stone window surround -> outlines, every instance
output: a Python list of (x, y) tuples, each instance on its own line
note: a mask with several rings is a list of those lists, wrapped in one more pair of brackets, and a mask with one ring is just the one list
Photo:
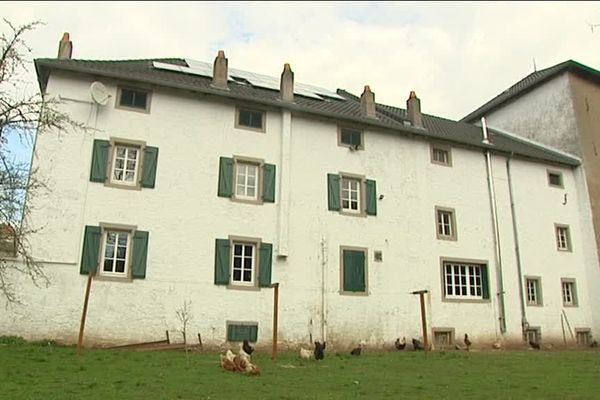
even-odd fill
[[(431, 143), (430, 146), (430, 155), (431, 163), (448, 167), (452, 167), (453, 165), (451, 146), (449, 145), (438, 143)], [(441, 162), (434, 159), (434, 149), (442, 150), (447, 152), (448, 159), (448, 163)]]
[[(524, 289), (525, 293), (525, 298), (526, 306), (537, 307), (543, 307), (542, 281), (542, 279), (540, 276), (536, 276), (524, 275), (524, 282), (525, 285)], [(530, 303), (528, 300), (528, 292), (527, 281), (537, 281), (536, 290), (536, 297), (537, 303)]]
[[(571, 235), (570, 226), (566, 224), (562, 224), (556, 223), (554, 225), (555, 241), (557, 250), (561, 252), (572, 252), (572, 246)], [(566, 236), (567, 248), (560, 248), (559, 246), (558, 235), (558, 228), (566, 228)]]
[[(337, 128), (337, 135), (338, 143), (337, 141), (338, 146), (342, 147), (351, 148), (354, 150), (363, 150), (365, 149), (364, 142), (364, 130), (345, 125), (338, 125)], [(349, 130), (357, 132), (360, 134), (360, 144), (357, 148), (349, 144), (343, 143), (342, 142), (342, 132), (343, 128), (345, 130)]]
[[(144, 141), (135, 140), (113, 137), (109, 137), (110, 145), (109, 158), (107, 165), (108, 170), (107, 173), (108, 179), (105, 180), (104, 186), (109, 187), (132, 190), (141, 190), (142, 188), (141, 182), (142, 178), (144, 158), (144, 150), (146, 146), (146, 142)], [(120, 145), (131, 147), (139, 147), (139, 154), (138, 159), (136, 162), (136, 184), (132, 185), (124, 184), (112, 181), (113, 169), (115, 158), (116, 147)]]
[[(236, 202), (251, 204), (263, 204), (263, 191), (264, 177), (263, 168), (265, 163), (264, 159), (255, 158), (243, 156), (233, 155), (234, 164), (233, 173), (233, 193), (230, 199)], [(240, 198), (236, 196), (237, 186), (237, 167), (238, 163), (251, 164), (258, 166), (257, 171), (256, 193), (257, 199), (250, 199)]]
[[(241, 129), (253, 131), (255, 132), (266, 133), (266, 124), (267, 110), (260, 108), (255, 108), (254, 106), (250, 106), (236, 105), (235, 108), (235, 116), (234, 127), (237, 129)], [(239, 124), (239, 118), (240, 110), (248, 111), (253, 112), (257, 112), (262, 114), (262, 129), (247, 126)]]
[[(553, 188), (564, 188), (564, 184), (563, 175), (561, 171), (547, 169), (546, 171), (547, 173), (547, 177), (548, 185)], [(550, 176), (551, 174), (556, 175), (558, 175), (560, 179), (560, 185), (555, 185), (550, 182)]]
[(437, 346), (436, 339), (436, 333), (448, 333), (450, 336), (450, 342), (446, 345), (449, 346), (454, 346), (456, 339), (455, 332), (455, 328), (449, 327), (432, 327), (431, 330), (431, 335), (433, 343)]
[[(455, 302), (462, 303), (491, 303), (491, 287), (489, 279), (490, 273), (488, 260), (456, 258), (440, 256), (441, 287), (441, 298), (442, 302), (447, 302), (451, 303)], [(446, 297), (446, 287), (445, 263), (458, 263), (479, 265), (487, 268), (488, 274), (488, 291), (490, 291), (490, 298), (487, 299), (483, 298), (479, 299), (473, 298), (468, 298), (452, 297), (450, 298)], [(483, 294), (483, 280), (482, 282), (482, 296)]]
[[(452, 208), (439, 206), (435, 206), (435, 221), (436, 237), (440, 240), (457, 241), (457, 233), (456, 212), (454, 208)], [(442, 212), (451, 213), (451, 235), (444, 235), (440, 234), (439, 229), (439, 213)]]
[[(101, 229), (101, 237), (99, 253), (98, 269), (94, 275), (95, 280), (122, 282), (133, 282), (131, 265), (132, 261), (133, 237), (138, 228), (136, 225), (130, 225), (110, 223), (100, 222), (99, 225)], [(130, 233), (127, 253), (126, 267), (127, 273), (123, 276), (111, 276), (103, 275), (102, 273), (106, 241), (106, 231), (117, 231)]]
[[(149, 114), (150, 110), (152, 95), (152, 91), (148, 89), (126, 85), (117, 85), (117, 94), (116, 98), (115, 107), (117, 109), (140, 112), (141, 113)], [(146, 108), (144, 109), (139, 108), (120, 105), (121, 97), (123, 88), (124, 89), (141, 92), (145, 92), (147, 95), (146, 104)]]
[[(561, 300), (563, 307), (576, 308), (579, 306), (578, 293), (576, 279), (572, 278), (561, 278)], [(564, 298), (563, 287), (565, 283), (571, 283), (571, 300), (572, 304), (565, 304)]]
[[(260, 291), (260, 288), (258, 284), (258, 276), (260, 265), (260, 247), (262, 242), (262, 238), (230, 235), (228, 237), (230, 248), (230, 266), (229, 264), (230, 277), (229, 284), (225, 287), (229, 289), (251, 291)], [(250, 244), (255, 246), (254, 257), (254, 261), (252, 274), (253, 280), (252, 285), (245, 285), (233, 282), (233, 273), (234, 251), (234, 244)]]
[[(362, 217), (367, 217), (366, 208), (366, 176), (364, 175), (355, 174), (343, 172), (338, 172), (339, 179), (340, 185), (339, 190), (340, 208), (339, 213), (345, 215), (349, 216)], [(359, 208), (358, 212), (353, 212), (343, 209), (342, 192), (342, 183), (343, 179), (353, 179), (359, 181)]]
[[(340, 281), (339, 295), (356, 296), (369, 296), (368, 263), (368, 248), (364, 247), (350, 246), (340, 246), (339, 255)], [(361, 251), (364, 253), (364, 266), (365, 292), (344, 291), (344, 250)]]

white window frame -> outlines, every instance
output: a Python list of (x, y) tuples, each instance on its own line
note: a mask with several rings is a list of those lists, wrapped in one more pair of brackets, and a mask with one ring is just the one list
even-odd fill
[[(436, 228), (436, 235), (438, 239), (447, 240), (451, 240), (456, 241), (457, 239), (456, 213), (454, 209), (450, 208), (435, 206)], [(447, 216), (447, 221), (445, 220), (444, 216)]]
[(525, 279), (525, 292), (526, 304), (529, 306), (543, 306), (542, 298), (541, 279), (540, 277), (526, 276)]
[[(483, 298), (483, 279), (482, 268), (488, 267), (486, 265), (460, 261), (454, 261), (442, 260), (443, 276), (444, 298), (452, 300), (488, 300)], [(459, 288), (461, 294), (455, 294), (457, 288)], [(470, 294), (473, 287), (475, 294)], [(462, 294), (463, 290), (468, 294)], [(470, 279), (473, 274), (473, 280)], [(447, 268), (450, 267), (450, 272)], [(450, 276), (450, 282), (448, 279)]]
[(565, 307), (577, 307), (578, 305), (577, 293), (576, 282), (574, 279), (567, 278), (563, 278), (561, 281), (561, 290), (563, 305)]
[[(115, 108), (132, 111), (135, 111), (145, 113), (150, 113), (150, 109), (152, 93), (150, 90), (139, 88), (124, 86), (119, 86), (117, 90), (118, 92), (116, 97), (116, 101)], [(127, 90), (136, 92), (145, 93), (146, 95), (146, 103), (144, 108), (131, 106), (127, 105), (121, 105), (122, 95), (123, 90)]]
[(560, 251), (568, 252), (572, 251), (570, 232), (569, 226), (561, 224), (555, 224), (555, 231), (557, 250)]
[[(235, 114), (235, 122), (234, 124), (235, 128), (249, 130), (257, 132), (262, 132), (262, 133), (266, 132), (266, 120), (267, 114), (265, 110), (258, 109), (247, 107), (241, 106), (237, 106)], [(260, 128), (255, 127), (247, 125), (240, 124), (240, 115), (242, 111), (260, 114), (262, 115), (261, 120), (262, 123)]]
[[(452, 160), (451, 147), (446, 145), (438, 144), (431, 144), (430, 148), (431, 148), (430, 152), (431, 162), (439, 165), (452, 167)], [(436, 154), (442, 154), (445, 156), (440, 160)]]
[[(363, 179), (351, 176), (341, 175), (340, 178), (340, 207), (342, 212), (353, 214), (363, 214)], [(356, 193), (356, 199), (352, 199), (352, 193)], [(348, 208), (344, 207), (344, 201), (348, 202)], [(352, 209), (352, 204), (356, 204), (356, 209)], [(349, 184), (345, 188), (345, 183)], [(352, 188), (353, 184), (357, 187)], [(345, 198), (344, 196), (346, 192), (347, 196)]]
[[(253, 201), (258, 201), (260, 196), (259, 195), (261, 176), (261, 165), (254, 162), (235, 159), (235, 182), (234, 197), (237, 199)], [(255, 172), (254, 177), (254, 184), (253, 186), (249, 184), (250, 176), (249, 172), (250, 168), (253, 168)], [(252, 186), (254, 189), (254, 196), (247, 195), (247, 193)], [(240, 182), (240, 169), (245, 168), (244, 174), (242, 174), (243, 182)], [(238, 192), (239, 187), (243, 187), (243, 193)]]
[[(252, 287), (256, 286), (256, 281), (258, 261), (258, 256), (259, 244), (255, 242), (239, 240), (231, 240), (231, 247), (230, 285)], [(244, 260), (249, 257), (246, 254), (246, 250), (249, 245), (252, 248), (251, 263), (250, 271), (251, 275), (250, 281), (244, 280), (244, 275), (245, 265)], [(234, 269), (240, 269), (240, 268), (235, 268), (236, 257), (242, 259), (241, 268), (241, 280), (236, 280), (234, 277)], [(240, 256), (236, 256), (236, 246), (242, 246), (242, 251)]]
[[(350, 148), (354, 150), (364, 150), (364, 131), (360, 129), (353, 128), (346, 126), (338, 126), (338, 146)], [(360, 138), (360, 143), (358, 146), (348, 143), (342, 141), (342, 131), (348, 131), (354, 134), (358, 134)]]
[[(139, 183), (140, 168), (142, 155), (142, 147), (138, 145), (134, 144), (116, 142), (113, 146), (110, 176), (109, 180), (111, 184), (121, 186), (137, 187)], [(125, 149), (125, 158), (123, 158), (123, 167), (122, 172), (123, 179), (121, 180), (115, 178), (116, 166), (118, 157), (119, 150), (120, 148)], [(133, 181), (128, 181), (125, 180), (126, 173), (131, 170), (127, 168), (128, 161), (135, 161), (135, 166), (133, 170)], [(134, 150), (138, 153), (135, 159), (129, 159), (130, 150)]]
[[(102, 277), (125, 278), (129, 278), (130, 274), (131, 251), (132, 239), (134, 231), (129, 229), (117, 228), (109, 226), (107, 227), (102, 227), (101, 252), (100, 263), (98, 271), (98, 275)], [(126, 234), (127, 238), (125, 254), (125, 258), (121, 258), (124, 262), (124, 272), (115, 272), (117, 259), (118, 237), (115, 239), (114, 254), (112, 266), (112, 271), (105, 271), (104, 269), (106, 258), (106, 251), (108, 243), (108, 234), (115, 234), (119, 235)]]

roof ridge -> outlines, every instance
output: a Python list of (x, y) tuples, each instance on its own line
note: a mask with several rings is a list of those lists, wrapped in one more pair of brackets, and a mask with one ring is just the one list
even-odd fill
[(44, 58), (38, 58), (34, 60), (47, 61), (72, 62), (89, 62), (109, 64), (112, 63), (138, 62), (159, 61), (185, 61), (185, 59), (178, 57), (168, 57), (154, 58), (132, 59), (113, 59), (109, 60), (91, 59), (61, 59), (55, 58), (48, 57)]

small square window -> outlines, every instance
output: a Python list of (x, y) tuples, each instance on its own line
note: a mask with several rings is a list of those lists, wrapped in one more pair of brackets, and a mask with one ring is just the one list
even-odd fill
[(116, 144), (113, 148), (113, 153), (110, 177), (110, 183), (129, 186), (138, 186), (138, 180), (141, 151), (141, 147), (127, 144)]
[(374, 261), (378, 262), (382, 262), (383, 260), (383, 255), (382, 251), (374, 251)]
[(576, 307), (578, 304), (577, 297), (576, 284), (575, 280), (571, 279), (561, 279), (562, 292), (563, 306)]
[(244, 108), (237, 108), (236, 127), (241, 128), (250, 129), (263, 132), (265, 131), (265, 113), (264, 111), (248, 109)]
[(342, 282), (341, 287), (341, 292), (346, 294), (350, 293), (367, 294), (367, 267), (366, 263), (367, 257), (367, 253), (366, 249), (350, 248), (346, 248), (342, 247), (340, 252), (341, 258), (341, 278)]
[(588, 328), (575, 328), (577, 344), (580, 346), (584, 347), (588, 347), (591, 345), (592, 341), (591, 330)]
[(128, 277), (129, 271), (129, 260), (131, 244), (131, 232), (118, 230), (106, 229), (103, 233), (101, 260), (99, 272), (100, 276), (119, 277)]
[(526, 291), (526, 299), (527, 305), (532, 306), (541, 306), (542, 304), (541, 281), (541, 279), (536, 277), (528, 277), (525, 279)]
[(248, 242), (238, 242), (234, 241), (232, 244), (231, 269), (231, 285), (250, 286), (255, 286), (255, 281), (257, 266), (257, 244)]
[(555, 187), (562, 188), (564, 187), (562, 173), (558, 172), (554, 172), (548, 171), (548, 182), (549, 186)]
[(346, 147), (349, 147), (354, 150), (364, 149), (363, 142), (363, 131), (344, 127), (340, 127), (338, 130), (339, 134), (338, 139), (338, 145)]
[(565, 225), (560, 225), (556, 224), (555, 227), (556, 238), (557, 248), (560, 251), (571, 251), (571, 240), (570, 236), (569, 227)]
[(431, 145), (431, 163), (447, 166), (452, 166), (452, 162), (451, 151), (450, 147), (446, 146), (438, 145)]
[(435, 207), (436, 215), (437, 238), (445, 240), (457, 240), (455, 214), (454, 209)]
[(433, 328), (433, 334), (434, 344), (436, 348), (441, 349), (450, 348), (448, 347), (454, 346), (454, 339), (455, 333), (454, 329), (450, 328)]
[(144, 90), (129, 88), (119, 88), (118, 101), (118, 106), (122, 108), (126, 108), (144, 111), (149, 111), (149, 102), (150, 92)]

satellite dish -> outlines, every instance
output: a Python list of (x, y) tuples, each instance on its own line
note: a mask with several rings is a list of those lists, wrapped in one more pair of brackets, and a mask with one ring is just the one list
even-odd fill
[(110, 96), (107, 89), (104, 84), (98, 81), (94, 81), (90, 86), (90, 92), (92, 100), (96, 103), (103, 106), (107, 104)]

